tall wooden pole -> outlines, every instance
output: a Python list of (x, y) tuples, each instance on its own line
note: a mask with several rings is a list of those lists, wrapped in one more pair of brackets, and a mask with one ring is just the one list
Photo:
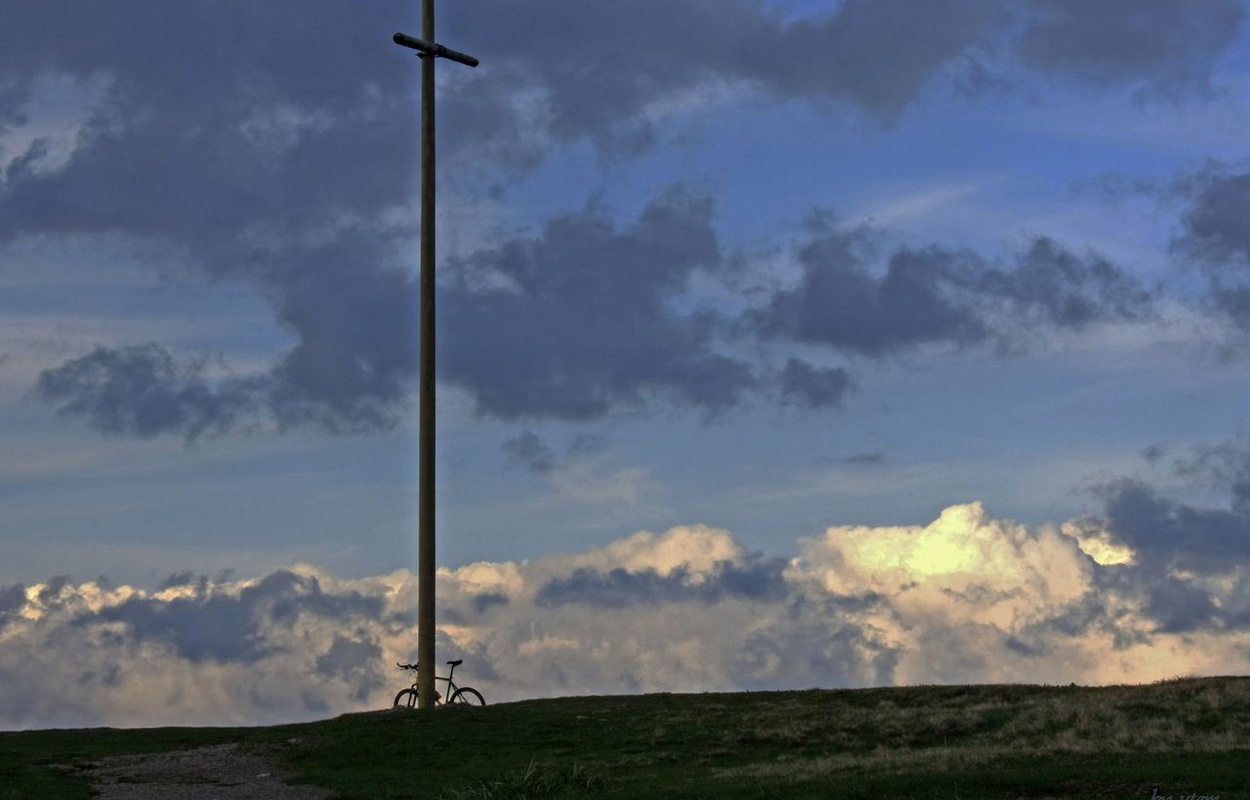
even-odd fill
[(422, 59), (421, 94), (421, 164), (419, 352), (418, 603), (418, 708), (433, 708), (435, 700), (435, 582), (436, 578), (435, 527), (435, 140), (435, 60), (441, 56), (475, 68), (480, 62), (475, 58), (434, 42), (434, 0), (422, 0), (423, 38), (418, 39), (399, 32), (392, 37), (395, 43), (415, 50)]
[[(435, 171), (435, 57), (427, 54), (421, 58), (421, 180), (420, 243), (419, 467), (418, 554), (418, 665), (418, 708), (433, 708), (435, 695), (435, 495)], [(434, 0), (422, 0), (423, 38), (426, 42), (435, 42)]]

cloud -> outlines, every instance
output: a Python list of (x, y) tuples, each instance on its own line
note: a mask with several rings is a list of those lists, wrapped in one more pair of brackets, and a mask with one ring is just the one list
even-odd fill
[(975, 253), (932, 246), (923, 249), (899, 248), (878, 267), (872, 232), (864, 228), (838, 229), (827, 219), (813, 222), (811, 239), (795, 254), (802, 271), (797, 286), (778, 291), (765, 306), (748, 314), (748, 319), (762, 335), (829, 347), (846, 354), (879, 358), (925, 345), (963, 346), (987, 342), (1008, 348), (1023, 346), (1025, 330), (1030, 338), (1043, 331), (1079, 331), (1097, 323), (1141, 320), (1152, 314), (1152, 294), (1129, 275), (1096, 254), (1077, 256), (1049, 238), (1038, 238), (1008, 266), (996, 266)]
[(865, 452), (852, 455), (842, 460), (844, 463), (857, 466), (866, 467), (878, 466), (884, 463), (887, 459), (886, 454), (879, 452)]
[[(485, 58), (483, 70), (454, 76), (462, 90), (447, 105), (456, 129), (471, 132), (469, 140), (456, 143), (520, 164), (535, 164), (546, 146), (588, 141), (610, 154), (634, 154), (657, 143), (659, 108), (691, 106), (682, 99), (703, 96), (710, 104), (757, 96), (853, 110), (888, 124), (933, 85), (944, 83), (972, 91), (1009, 84), (1019, 64), (1036, 74), (1101, 85), (1135, 86), (1175, 98), (1211, 94), (1211, 74), (1216, 61), (1232, 45), (1246, 12), (1237, 0), (1179, 4), (1164, 0), (1083, 3), (1078, 0), (963, 0), (918, 4), (897, 0), (848, 0), (789, 19), (755, 0), (640, 0), (625, 7), (583, 7), (565, 0), (540, 0), (520, 6), (506, 2), (458, 4), (446, 16), (467, 48)], [(559, 48), (535, 46), (554, 32), (565, 32)]]
[(1093, 486), (1089, 490), (1102, 501), (1106, 531), (1116, 540), (1130, 548), (1142, 559), (1157, 569), (1170, 568), (1216, 573), (1232, 569), (1250, 557), (1250, 448), (1243, 439), (1194, 447), (1189, 455), (1174, 458), (1170, 465), (1173, 475), (1202, 490), (1218, 492), (1228, 498), (1228, 508), (1202, 508), (1171, 498), (1139, 478), (1118, 478)]
[(637, 605), (660, 605), (697, 599), (706, 603), (714, 603), (726, 596), (762, 599), (778, 599), (785, 596), (783, 573), (785, 560), (755, 561), (739, 567), (730, 562), (721, 562), (709, 573), (700, 573), (693, 577), (686, 569), (678, 569), (662, 575), (654, 569), (632, 571), (619, 567), (603, 572), (589, 568), (579, 568), (569, 576), (552, 580), (538, 590), (534, 602), (540, 607), (557, 607), (573, 604), (595, 607), (620, 608)]
[(56, 406), (60, 415), (83, 415), (95, 429), (105, 433), (151, 437), (170, 431), (184, 432), (189, 440), (233, 428), (240, 420), (253, 414), (263, 385), (255, 381), (236, 380), (220, 388), (214, 387), (204, 378), (205, 361), (199, 360), (183, 365), (176, 364), (172, 355), (158, 344), (114, 349), (98, 348), (89, 354), (42, 373), (35, 388), (42, 398)]
[[(582, 6), (562, 0), (541, 0), (520, 6), (505, 2), (450, 7), (446, 18), (463, 37), (464, 47), (488, 59), (478, 73), (455, 76), (464, 87), (447, 105), (456, 130), (495, 133), (477, 148), (522, 163), (532, 163), (549, 142), (561, 145), (587, 140), (608, 153), (629, 154), (651, 147), (658, 138), (655, 122), (658, 108), (688, 105), (681, 100), (699, 95), (730, 99), (760, 92), (779, 99), (800, 98), (859, 108), (878, 118), (895, 117), (942, 69), (966, 56), (967, 48), (984, 37), (999, 11), (991, 4), (959, 0), (936, 8), (895, 2), (852, 0), (823, 13), (787, 23), (757, 1), (737, 0), (668, 2), (640, 0), (627, 6)], [(554, 34), (561, 38), (559, 48), (538, 45)]]
[(511, 461), (524, 467), (533, 472), (542, 474), (549, 473), (556, 467), (555, 456), (539, 436), (527, 430), (517, 436), (504, 442), (503, 449)]
[(377, 618), (383, 609), (380, 599), (353, 593), (334, 595), (323, 592), (316, 576), (280, 571), (241, 588), (236, 595), (211, 591), (205, 579), (196, 585), (179, 587), (193, 592), (176, 592), (163, 603), (152, 603), (149, 598), (135, 596), (86, 619), (96, 621), (124, 623), (138, 643), (158, 642), (173, 648), (178, 655), (193, 663), (208, 660), (244, 663), (253, 663), (267, 654), (266, 644), (261, 640), (262, 621), (288, 625), (302, 614), (334, 618)]
[(854, 388), (854, 383), (847, 371), (841, 368), (817, 368), (797, 358), (789, 358), (781, 374), (781, 395), (784, 402), (816, 409), (828, 407), (840, 407), (846, 394)]
[(1101, 490), (1110, 533), (1143, 555), (1170, 559), (1174, 557), (1189, 566), (1200, 562), (1208, 569), (1231, 565), (1230, 559), (1244, 558), (1250, 554), (1250, 518), (1245, 517), (1245, 498), (1238, 497), (1240, 510), (1200, 509), (1161, 496), (1154, 488), (1143, 482), (1131, 479), (1120, 479), (1105, 485)]
[(461, 334), (444, 346), (443, 378), (471, 394), (480, 413), (508, 420), (546, 418), (593, 419), (617, 408), (639, 408), (655, 397), (711, 415), (732, 407), (756, 382), (747, 363), (716, 352), (716, 321), (707, 315), (685, 315), (672, 310), (667, 300), (684, 290), (695, 271), (715, 271), (721, 267), (720, 247), (711, 224), (713, 206), (710, 199), (677, 187), (650, 202), (633, 225), (621, 229), (594, 209), (552, 219), (535, 238), (515, 238), (460, 262), (456, 268), (461, 278), (443, 290), (443, 318)]
[(1170, 497), (1140, 478), (1116, 478), (1088, 488), (1102, 503), (1100, 514), (1069, 523), (1071, 531), (1091, 555), (1106, 554), (1105, 563), (1124, 564), (1124, 573), (1138, 587), (1144, 610), (1156, 620), (1161, 631), (1181, 632), (1217, 628), (1250, 630), (1250, 540), (1250, 451), (1243, 440), (1194, 447), (1190, 456), (1173, 459), (1172, 475), (1205, 491), (1214, 491), (1228, 497), (1228, 507), (1202, 507)]
[[(17, 87), (5, 110), (56, 104), (42, 95), (94, 90), (86, 119), (73, 120), (73, 146), (50, 162), (37, 139), (8, 166), (0, 194), (0, 238), (117, 234), (152, 245), (167, 276), (245, 285), (271, 301), (277, 323), (293, 336), (296, 345), (273, 364), (262, 392), (240, 382), (205, 384), (194, 363), (173, 366), (157, 345), (94, 351), (49, 373), (48, 382), (61, 384), (60, 406), (102, 428), (143, 435), (179, 433), (190, 437), (268, 418), (283, 426), (311, 425), (341, 432), (392, 426), (405, 407), (416, 360), (412, 276), (392, 266), (411, 233), (393, 212), (408, 205), (417, 164), (394, 154), (409, 152), (417, 115), (409, 94), (414, 76), (387, 41), (389, 31), (412, 15), (402, 3), (376, 4), (346, 26), (324, 24), (342, 11), (323, 3), (304, 8), (298, 20), (242, 2), (215, 7), (210, 15), (172, 7), (158, 13), (117, 11), (105, 15), (89, 3), (53, 2), (24, 9), (6, 22), (15, 42), (6, 51), (4, 83)], [(123, 395), (137, 370), (149, 371), (151, 398)], [(114, 394), (106, 400), (96, 390), (106, 386)]]
[[(466, 659), (458, 674), (493, 701), (568, 694), (999, 682), (1139, 682), (1186, 674), (1224, 674), (1250, 669), (1250, 579), (1244, 559), (1226, 556), (1220, 563), (1172, 558), (1178, 554), (1209, 551), (1211, 542), (1174, 537), (1160, 545), (1151, 527), (1132, 533), (1113, 502), (1107, 515), (1035, 527), (992, 518), (978, 502), (950, 507), (929, 524), (897, 527), (834, 526), (799, 542), (796, 552), (780, 558), (746, 550), (729, 531), (701, 525), (678, 526), (658, 534), (643, 531), (584, 552), (545, 555), (525, 562), (480, 562), (438, 572), (439, 657)], [(61, 580), (0, 590), (0, 727), (272, 723), (388, 706), (402, 679), (389, 665), (410, 660), (415, 643), (415, 581), (408, 571), (346, 581), (304, 565), (254, 579), (178, 575), (156, 591)], [(1135, 558), (1126, 563), (1092, 546), (1099, 537), (1124, 537)], [(1172, 570), (1150, 569), (1161, 551)]]
[(601, 438), (580, 434), (569, 441), (562, 456), (558, 456), (541, 437), (528, 429), (517, 436), (504, 442), (502, 448), (510, 462), (546, 479), (551, 492), (539, 502), (545, 505), (567, 505), (596, 504), (604, 508), (608, 506), (636, 507), (645, 500), (654, 498), (660, 489), (645, 468), (614, 466), (611, 456), (603, 452), (605, 445)]
[(1079, 0), (1029, 0), (1032, 22), (1025, 30), (1021, 46), (1024, 62), (1035, 69), (1098, 83), (1145, 83), (1153, 92), (1174, 98), (1188, 93), (1211, 93), (1211, 75), (1217, 58), (1233, 44), (1246, 18), (1247, 8), (1241, 0), (1205, 0), (1180, 4), (1166, 0), (1105, 0), (1093, 4)]
[[(26, 588), (23, 605), (0, 625), (6, 655), (0, 655), (2, 726), (117, 724), (140, 725), (177, 718), (193, 724), (244, 724), (314, 717), (370, 701), (383, 689), (386, 662), (380, 659), (379, 636), (390, 643), (388, 631), (410, 628), (410, 616), (392, 608), (387, 577), (344, 583), (308, 567), (299, 567), (244, 581), (202, 577), (150, 592), (124, 586), (58, 581)], [(63, 683), (59, 700), (49, 688), (54, 680)]]
[[(81, 416), (94, 428), (104, 433), (152, 437), (171, 433), (190, 440), (264, 426), (317, 428), (334, 433), (353, 433), (389, 429), (407, 409), (416, 372), (415, 291), (411, 277), (394, 271), (364, 272), (354, 281), (332, 269), (319, 270), (311, 264), (305, 274), (282, 284), (275, 297), (280, 323), (297, 334), (298, 343), (265, 373), (209, 376), (210, 359), (204, 356), (178, 356), (158, 343), (98, 348), (40, 373), (36, 386), (38, 395), (65, 416)], [(218, 356), (214, 371), (221, 372), (225, 362)]]
[(336, 635), (329, 649), (317, 659), (315, 666), (316, 673), (337, 678), (356, 688), (350, 699), (356, 702), (367, 702), (370, 696), (383, 686), (384, 682), (378, 674), (377, 668), (382, 656), (381, 648), (376, 643), (356, 640)]
[(1081, 256), (1073, 253), (1052, 239), (1042, 237), (1034, 240), (1026, 251), (1018, 255), (1016, 262), (1011, 269), (983, 268), (974, 278), (974, 289), (993, 299), (1004, 302), (1010, 314), (1024, 314), (1025, 319), (1056, 327), (1077, 330), (1100, 322), (1140, 320), (1151, 313), (1152, 293), (1134, 278), (1099, 255), (1092, 253)]
[[(85, 0), (52, 0), (10, 14), (0, 113), (8, 143), (0, 192), (0, 240), (116, 234), (157, 251), (161, 270), (184, 281), (240, 285), (265, 297), (292, 346), (250, 380), (214, 380), (159, 342), (89, 350), (44, 373), (56, 406), (100, 429), (122, 434), (201, 436), (260, 425), (354, 432), (389, 428), (405, 413), (416, 368), (414, 276), (397, 266), (411, 248), (411, 199), (417, 165), (413, 153), (415, 70), (384, 34), (414, 21), (411, 5), (389, 0), (345, 17), (337, 5), (316, 0), (295, 20), (273, 9), (231, 0), (206, 14), (184, 7), (103, 11)], [(894, 120), (929, 86), (970, 71), (1005, 70), (999, 54), (1023, 50), (1033, 68), (1103, 82), (1200, 85), (1244, 14), (1235, 3), (1137, 4), (1120, 15), (1053, 0), (916, 4), (895, 0), (851, 0), (790, 20), (755, 0), (640, 0), (627, 8), (550, 0), (523, 4), (483, 0), (446, 9), (442, 29), (483, 60), (482, 70), (446, 70), (440, 100), (458, 136), (444, 139), (446, 154), (496, 176), (501, 164), (534, 164), (552, 150), (587, 141), (617, 156), (649, 147), (664, 114), (757, 96), (857, 109), (875, 120)], [(711, 200), (688, 192), (657, 198), (633, 224), (616, 224), (594, 209), (553, 219), (540, 231), (464, 257), (461, 266), (504, 278), (506, 288), (454, 283), (443, 288), (450, 319), (470, 333), (447, 343), (444, 378), (470, 391), (481, 413), (506, 419), (587, 419), (661, 400), (711, 416), (733, 407), (760, 379), (745, 362), (716, 351), (714, 319), (669, 308), (694, 271), (715, 269), (720, 253), (710, 222)], [(983, 304), (1069, 326), (1113, 317), (1135, 303), (1113, 268), (1039, 244), (1040, 252), (1001, 274), (966, 254), (935, 248), (894, 253), (883, 276), (858, 263), (805, 263), (808, 297), (782, 295), (767, 316), (771, 333), (874, 356), (923, 343), (978, 341), (998, 335)], [(839, 369), (810, 372), (797, 362), (774, 380), (790, 403), (835, 408), (844, 394)], [(837, 247), (831, 232), (810, 244), (808, 262)]]
[(1211, 164), (1196, 173), (1179, 177), (1172, 191), (1180, 195), (1189, 203), (1182, 215), (1180, 231), (1173, 239), (1171, 248), (1205, 272), (1214, 305), (1243, 331), (1250, 328), (1250, 282), (1247, 278), (1247, 268), (1250, 264), (1250, 194), (1250, 172), (1220, 164)]
[(16, 584), (0, 588), (0, 631), (2, 631), (11, 619), (16, 617), (25, 605), (27, 600), (25, 587), (20, 584)]
[(1247, 216), (1250, 211), (1250, 172), (1213, 169), (1199, 174), (1190, 185), (1192, 203), (1183, 218), (1183, 232), (1178, 243), (1187, 253), (1215, 264), (1247, 265), (1250, 261), (1250, 223)]

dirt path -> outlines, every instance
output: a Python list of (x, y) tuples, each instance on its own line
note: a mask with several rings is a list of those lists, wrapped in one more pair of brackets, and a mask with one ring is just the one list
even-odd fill
[(331, 796), (328, 790), (306, 785), (290, 785), (284, 782), (294, 777), (275, 760), (243, 749), (234, 743), (187, 750), (140, 755), (119, 756), (102, 759), (82, 771), (103, 800), (309, 800), (326, 800)]

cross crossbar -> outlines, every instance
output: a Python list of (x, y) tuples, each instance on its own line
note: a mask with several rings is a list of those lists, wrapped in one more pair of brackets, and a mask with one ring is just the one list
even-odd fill
[(395, 43), (418, 51), (418, 55), (426, 55), (434, 57), (443, 57), (471, 67), (477, 67), (480, 63), (477, 58), (446, 47), (440, 44), (413, 37), (397, 31), (392, 37)]

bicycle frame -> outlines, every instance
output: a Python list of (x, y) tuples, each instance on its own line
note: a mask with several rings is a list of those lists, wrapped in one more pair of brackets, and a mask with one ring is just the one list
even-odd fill
[[(450, 676), (446, 677), (436, 675), (434, 680), (437, 682), (440, 681), (447, 683), (447, 696), (449, 697), (459, 688), (451, 680)], [(418, 684), (416, 670), (413, 670), (413, 678), (410, 689), (418, 689)], [(443, 694), (436, 692), (436, 702), (440, 702)]]
[[(468, 686), (458, 686), (453, 679), (455, 667), (462, 663), (462, 659), (446, 662), (450, 667), (449, 674), (445, 677), (435, 675), (434, 681), (442, 681), (446, 684), (445, 695), (436, 691), (434, 701), (435, 705), (452, 704), (474, 705), (483, 706), (485, 702), (480, 692)], [(397, 664), (399, 668), (412, 670), (413, 676), (411, 687), (400, 691), (396, 696), (394, 703), (395, 707), (405, 706), (411, 708), (416, 707), (418, 696), (418, 664)]]

